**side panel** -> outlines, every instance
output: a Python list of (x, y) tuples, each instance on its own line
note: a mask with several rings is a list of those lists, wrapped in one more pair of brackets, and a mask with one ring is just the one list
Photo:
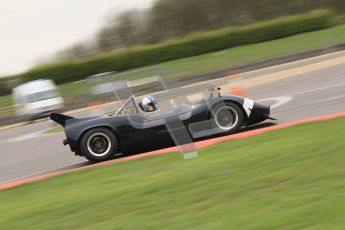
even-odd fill
[(139, 152), (148, 148), (158, 140), (155, 138), (156, 134), (155, 130), (151, 127), (149, 122), (141, 115), (131, 115), (129, 116), (107, 117), (102, 118), (78, 119), (67, 120), (65, 130), (66, 136), (69, 142), (72, 151), (78, 151), (79, 147), (80, 140), (83, 134), (88, 130), (99, 127), (106, 127), (113, 130), (116, 134), (119, 143), (119, 147), (120, 151), (124, 153)]

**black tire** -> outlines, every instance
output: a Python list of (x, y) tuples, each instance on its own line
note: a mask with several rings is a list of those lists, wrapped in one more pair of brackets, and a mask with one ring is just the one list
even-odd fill
[(111, 130), (104, 128), (96, 128), (88, 131), (83, 135), (80, 144), (80, 149), (83, 156), (93, 163), (97, 163), (107, 161), (113, 159), (118, 149), (118, 143), (116, 138), (114, 134)]
[(217, 104), (213, 107), (211, 109), (211, 123), (212, 127), (220, 133), (231, 134), (235, 133), (243, 126), (244, 122), (244, 115), (243, 111), (238, 104), (237, 104), (233, 102), (223, 102)]

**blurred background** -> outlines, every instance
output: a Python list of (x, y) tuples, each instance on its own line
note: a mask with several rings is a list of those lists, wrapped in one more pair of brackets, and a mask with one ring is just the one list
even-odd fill
[[(104, 83), (113, 81), (110, 75), (154, 65), (161, 65), (169, 67), (182, 84), (186, 84), (223, 77), (234, 71), (246, 71), (315, 55), (330, 50), (342, 49), (344, 42), (344, 19), (345, 5), (343, 0), (296, 0), (286, 1), (274, 0), (244, 1), (226, 0), (139, 0), (126, 3), (121, 1), (84, 1), (79, 3), (67, 1), (48, 3), (38, 0), (30, 0), (22, 5), (6, 0), (2, 0), (0, 9), (3, 19), (2, 34), (0, 41), (2, 47), (0, 73), (0, 126), (11, 124), (19, 121), (36, 119), (46, 115), (55, 110), (64, 111), (87, 107), (91, 105), (114, 101), (115, 97), (103, 95), (107, 93)], [(140, 79), (139, 75), (133, 79), (119, 79), (124, 85), (127, 81)], [(278, 40), (289, 36), (300, 35), (291, 40)], [(319, 30), (317, 34), (306, 33)], [(147, 93), (141, 89), (141, 94)]]
[[(345, 115), (345, 0), (71, 0), (0, 0), (0, 229), (82, 229), (192, 229), (311, 229), (344, 229), (345, 159), (345, 118), (336, 119), (291, 127), (240, 140), (238, 138), (307, 121), (329, 119)], [(200, 157), (189, 160), (182, 160), (181, 154), (167, 154), (126, 162), (134, 158), (127, 157), (109, 165), (55, 177), (42, 182), (2, 191), (20, 181), (81, 168), (91, 165), (87, 160), (71, 153), (69, 147), (61, 144), (66, 137), (62, 129), (47, 118), (51, 112), (60, 112), (77, 118), (115, 113), (121, 106), (121, 100), (130, 98), (132, 91), (136, 96), (153, 95), (164, 113), (163, 99), (168, 107), (190, 102), (194, 104), (210, 94), (209, 88), (221, 86), (221, 94), (233, 94), (243, 96), (271, 106), (271, 116), (277, 120), (242, 128), (240, 135), (223, 137), (232, 139), (197, 151)], [(137, 109), (132, 99), (122, 112), (131, 113)]]

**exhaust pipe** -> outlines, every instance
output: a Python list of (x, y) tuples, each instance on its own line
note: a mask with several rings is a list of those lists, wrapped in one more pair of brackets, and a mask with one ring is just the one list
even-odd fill
[(69, 144), (69, 142), (66, 138), (63, 142), (64, 147), (65, 146)]

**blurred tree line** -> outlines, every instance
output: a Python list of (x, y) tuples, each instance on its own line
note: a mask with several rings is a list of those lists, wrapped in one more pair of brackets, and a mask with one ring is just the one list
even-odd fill
[(80, 43), (58, 53), (57, 59), (78, 59), (92, 56), (98, 53), (112, 51), (142, 44), (152, 44), (160, 42), (164, 40), (181, 37), (195, 32), (211, 30), (234, 25), (242, 25), (286, 15), (300, 13), (320, 8), (328, 8), (333, 9), (341, 15), (345, 14), (345, 0), (240, 0), (157, 0), (150, 9), (141, 11), (137, 10), (128, 11), (121, 14), (108, 21), (104, 27), (99, 31), (94, 42), (90, 43)]

